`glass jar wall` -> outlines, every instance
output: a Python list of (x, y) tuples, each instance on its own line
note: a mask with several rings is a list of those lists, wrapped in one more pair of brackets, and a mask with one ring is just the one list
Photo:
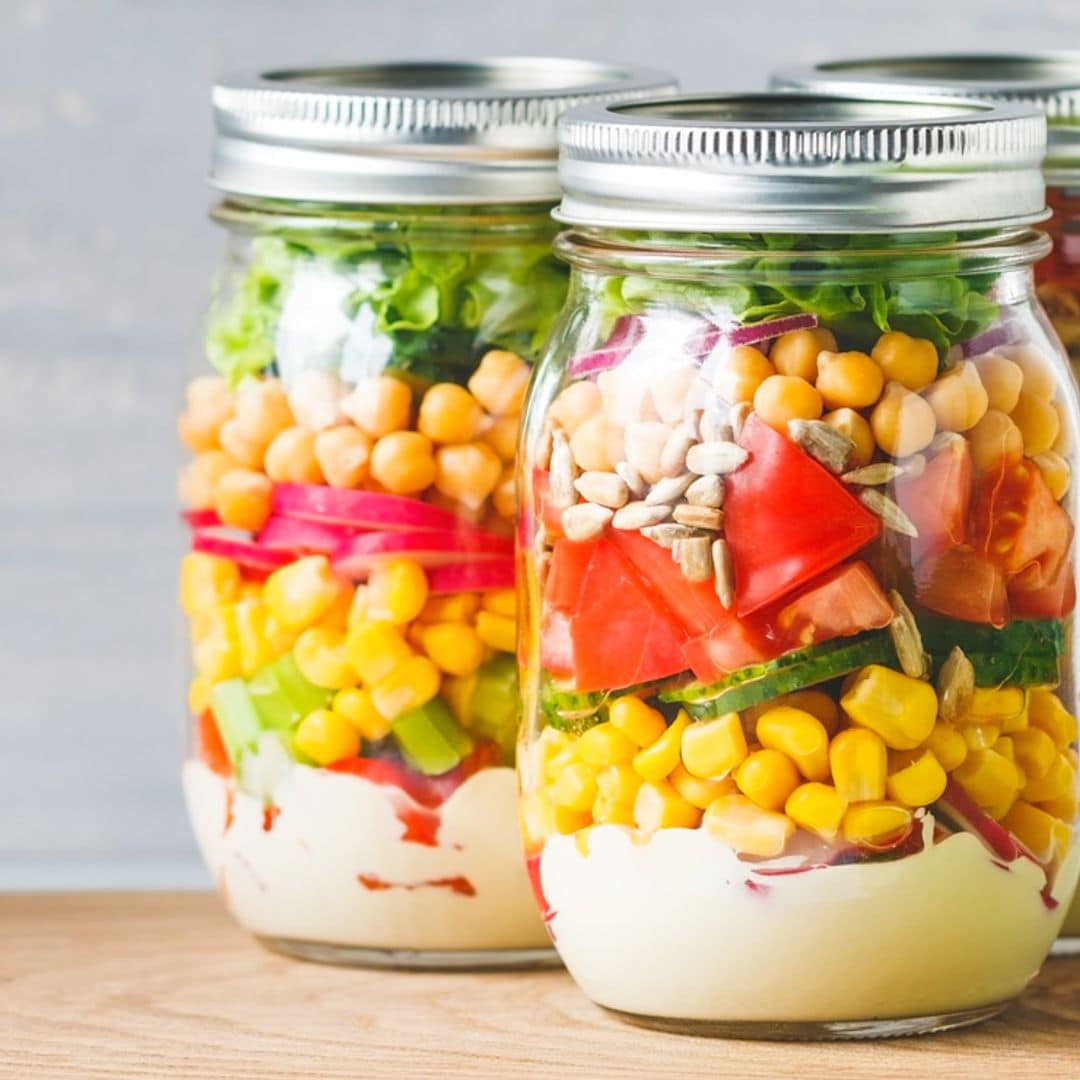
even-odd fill
[[(518, 712), (513, 544), (515, 447), (530, 365), (559, 313), (566, 291), (566, 269), (551, 256), (554, 115), (586, 74), (616, 94), (634, 85), (627, 72), (568, 62), (532, 70), (517, 61), (429, 71), (421, 65), (267, 77), (250, 95), (246, 83), (219, 89), (215, 180), (227, 195), (213, 216), (227, 231), (227, 259), (207, 321), (205, 363), (189, 381), (179, 434), (191, 454), (179, 481), (191, 546), (181, 566), (180, 599), (189, 624), (193, 673), (188, 700), (192, 735), (182, 779), (196, 838), (225, 901), (239, 922), (275, 948), (317, 960), (431, 966), (522, 964), (552, 959), (530, 894), (514, 817), (514, 745)], [(418, 130), (432, 137), (423, 80), (489, 89), (472, 107), (488, 110), (486, 138), (498, 138), (498, 116), (539, 80), (532, 156), (503, 155), (493, 181), (473, 128), (434, 127), (444, 142), (468, 144), (434, 154), (379, 144), (371, 158), (355, 151), (356, 124), (327, 131), (326, 96), (334, 88), (340, 113), (407, 97)], [(268, 127), (304, 114), (324, 144), (318, 151), (285, 140), (268, 155), (259, 139), (237, 144), (237, 124)], [(365, 135), (391, 144), (402, 132), (392, 127)], [(335, 137), (342, 143), (335, 165), (324, 145)]]
[[(907, 120), (956, 122), (904, 111), (866, 116), (850, 104), (736, 98), (576, 113), (564, 130), (564, 217), (573, 225), (558, 247), (574, 268), (568, 316), (536, 375), (526, 411), (522, 489), (524, 742), (519, 754), (523, 824), (534, 887), (557, 949), (591, 999), (640, 1023), (704, 1033), (791, 1037), (895, 1035), (968, 1023), (999, 1011), (1033, 977), (1058, 932), (1077, 879), (1076, 712), (1071, 626), (1076, 594), (1072, 480), (1078, 413), (1062, 352), (1037, 310), (1030, 267), (1048, 243), (1017, 225), (968, 233), (936, 228), (928, 204), (906, 200), (891, 233), (806, 233), (812, 225), (876, 199), (879, 222), (891, 205), (881, 191), (797, 186), (818, 163), (787, 157), (787, 188), (769, 204), (770, 180), (732, 231), (755, 156), (789, 151), (791, 133), (829, 124), (868, 136), (888, 125), (900, 140)], [(654, 182), (683, 139), (712, 153), (680, 190)], [(1037, 188), (1012, 206), (1018, 219), (1042, 207)], [(840, 142), (825, 150), (834, 179), (848, 162)], [(1037, 156), (999, 164), (1030, 173)], [(605, 199), (617, 179), (622, 203)]]
[(1054, 244), (1053, 253), (1035, 267), (1039, 299), (1052, 321), (1056, 331), (1069, 355), (1075, 375), (1080, 379), (1080, 172), (1078, 170), (1073, 187), (1053, 187), (1048, 189), (1048, 201), (1054, 216), (1045, 224)]

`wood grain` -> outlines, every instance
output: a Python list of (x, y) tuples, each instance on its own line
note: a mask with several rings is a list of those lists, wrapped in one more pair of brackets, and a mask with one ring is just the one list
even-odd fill
[(584, 1000), (564, 972), (450, 975), (346, 970), (296, 962), (266, 952), (230, 923), (211, 894), (145, 894), (0, 895), (0, 1077), (21, 1080), (58, 1077), (278, 1078), (283, 1077), (598, 1077), (611, 1076), (764, 1078), (914, 1080), (927, 1077), (1026, 1080), (1076, 1080), (1080, 1075), (1080, 958), (1052, 960), (1023, 1000), (1003, 1017), (967, 1032), (875, 1043), (791, 1045), (709, 1040), (644, 1031), (621, 1024)]

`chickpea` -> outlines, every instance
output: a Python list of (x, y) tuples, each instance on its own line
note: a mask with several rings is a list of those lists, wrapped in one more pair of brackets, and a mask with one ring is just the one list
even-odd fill
[(1035, 456), (1034, 460), (1055, 500), (1060, 501), (1068, 491), (1071, 480), (1071, 471), (1067, 460), (1059, 454), (1051, 451)]
[(496, 416), (517, 415), (521, 413), (531, 371), (530, 367), (522, 358), (511, 352), (503, 350), (492, 350), (485, 354), (468, 383), (468, 389), (489, 413)]
[(507, 416), (493, 419), (490, 427), (483, 436), (484, 441), (495, 451), (502, 461), (512, 463), (515, 459), (520, 426), (520, 418), (515, 416)]
[(351, 488), (359, 486), (366, 479), (373, 445), (372, 439), (360, 429), (352, 425), (346, 425), (319, 432), (314, 439), (314, 453), (327, 482), (332, 486), (340, 488)]
[(763, 381), (776, 373), (774, 366), (764, 354), (751, 346), (737, 346), (729, 351), (720, 361), (714, 377), (714, 388), (721, 397), (730, 404), (753, 401), (756, 391)]
[(585, 380), (570, 385), (563, 389), (555, 400), (550, 410), (551, 420), (560, 426), (568, 435), (572, 435), (581, 427), (583, 423), (599, 411), (602, 405), (602, 396), (598, 387), (593, 381)]
[(409, 431), (393, 431), (379, 438), (373, 448), (370, 461), (370, 473), (373, 479), (390, 493), (414, 496), (435, 482), (437, 470), (431, 441), (421, 433)]
[(988, 407), (1009, 414), (1016, 406), (1023, 383), (1023, 372), (1016, 363), (996, 353), (988, 353), (976, 358), (972, 361), (988, 394)]
[(502, 463), (492, 449), (483, 443), (475, 443), (441, 447), (436, 453), (436, 472), (435, 485), (441, 493), (460, 502), (473, 511), (477, 511), (496, 487), (502, 472)]
[(1051, 404), (1058, 416), (1059, 424), (1059, 433), (1052, 448), (1055, 452), (1067, 456), (1071, 449), (1071, 443), (1068, 416), (1063, 402), (1053, 400)]
[(273, 485), (270, 479), (261, 472), (244, 468), (236, 468), (224, 473), (218, 480), (214, 492), (214, 508), (222, 522), (231, 527), (257, 533), (270, 517)]
[(870, 424), (861, 414), (850, 408), (840, 408), (825, 415), (822, 419), (826, 423), (852, 440), (854, 448), (850, 455), (848, 463), (848, 468), (858, 468), (871, 463), (876, 448), (876, 444)]
[(817, 361), (819, 353), (823, 351), (835, 351), (837, 347), (836, 339), (830, 331), (822, 327), (792, 331), (782, 335), (775, 340), (769, 353), (769, 359), (778, 374), (800, 377), (811, 383), (815, 380), (817, 373)]
[(265, 378), (249, 384), (237, 395), (235, 413), (239, 432), (245, 440), (260, 447), (263, 452), (277, 434), (296, 423), (283, 388), (277, 379)]
[(220, 425), (212, 415), (200, 414), (187, 409), (178, 418), (177, 431), (181, 441), (196, 453), (219, 448), (219, 433)]
[(340, 404), (349, 394), (348, 388), (335, 373), (318, 370), (306, 370), (297, 375), (288, 393), (289, 406), (297, 423), (314, 431), (319, 431), (333, 427), (345, 421), (345, 417)]
[[(621, 455), (611, 457), (613, 432), (621, 430), (609, 424), (603, 414), (597, 413), (581, 424), (570, 439), (570, 449), (575, 462), (580, 469), (587, 470), (610, 471)], [(664, 428), (667, 432), (666, 425), (657, 425)]]
[(933, 411), (928, 403), (917, 394), (907, 389), (898, 382), (889, 382), (871, 415), (870, 425), (877, 444), (881, 449), (894, 458), (905, 457), (920, 451), (932, 442), (936, 429), (936, 423)]
[(840, 353), (824, 350), (818, 355), (816, 386), (826, 406), (831, 409), (843, 407), (860, 408), (874, 405), (883, 391), (884, 379), (881, 368), (866, 354), (856, 351)]
[(996, 351), (1019, 366), (1023, 374), (1023, 390), (1047, 402), (1053, 399), (1056, 388), (1055, 378), (1051, 366), (1041, 351), (1030, 344), (1000, 346)]
[(652, 402), (658, 416), (664, 423), (673, 426), (683, 418), (685, 412), (687, 399), (695, 382), (699, 376), (699, 369), (696, 363), (688, 362), (679, 366), (669, 365), (662, 367), (650, 381), (649, 388)]
[(1025, 453), (1031, 458), (1051, 450), (1058, 436), (1060, 425), (1059, 415), (1050, 402), (1027, 390), (1020, 392), (1018, 403), (1010, 415), (1022, 434)]
[(506, 466), (500, 475), (492, 496), (492, 503), (495, 510), (502, 518), (513, 519), (516, 513), (516, 479), (515, 472), (512, 466)]
[(807, 381), (801, 377), (777, 374), (766, 378), (757, 389), (753, 403), (754, 411), (769, 425), (786, 434), (788, 421), (792, 419), (818, 419), (822, 416), (823, 405), (820, 393)]
[(939, 369), (937, 347), (927, 339), (915, 338), (900, 331), (892, 331), (880, 336), (871, 353), (873, 361), (881, 368), (886, 380), (898, 383), (907, 389), (915, 391), (921, 390), (934, 380)]
[(344, 414), (373, 438), (378, 439), (395, 432), (405, 431), (410, 425), (412, 406), (412, 392), (404, 382), (390, 375), (382, 375), (363, 379), (357, 382), (353, 390), (340, 404)]
[(923, 391), (923, 397), (930, 404), (940, 430), (957, 432), (970, 430), (986, 413), (988, 406), (988, 394), (982, 383), (977, 370), (972, 362), (962, 361), (935, 381)]
[(602, 372), (597, 378), (596, 383), (601, 395), (604, 411), (610, 423), (622, 426), (645, 420), (654, 421), (659, 419), (643, 370), (620, 369)]
[(442, 383), (431, 386), (425, 393), (419, 408), (417, 429), (435, 443), (456, 444), (469, 442), (479, 434), (484, 415), (479, 402), (465, 388), (452, 383)]
[(223, 450), (210, 450), (199, 454), (182, 472), (178, 486), (181, 503), (193, 509), (205, 509), (213, 506), (215, 487), (221, 476), (236, 466), (236, 462)]
[(1004, 458), (1006, 465), (1018, 463), (1022, 459), (1024, 451), (1023, 438), (1019, 429), (1009, 416), (998, 410), (990, 409), (968, 434), (969, 444), (974, 468), (977, 473), (985, 474), (995, 469)]
[(245, 467), (258, 469), (262, 467), (264, 457), (268, 444), (248, 434), (239, 417), (234, 416), (223, 424), (217, 436), (223, 448), (236, 462)]
[(318, 484), (324, 481), (323, 473), (315, 454), (315, 433), (301, 426), (294, 426), (283, 431), (275, 437), (266, 451), (264, 468), (271, 480), (278, 483), (301, 483)]

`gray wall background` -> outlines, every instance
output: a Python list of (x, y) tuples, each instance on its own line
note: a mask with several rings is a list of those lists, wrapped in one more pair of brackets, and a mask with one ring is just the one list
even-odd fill
[(209, 138), (208, 86), (221, 69), (295, 62), (494, 53), (566, 54), (645, 62), (677, 72), (690, 90), (761, 88), (774, 65), (835, 55), (905, 51), (1080, 47), (1080, 5), (1074, 0), (940, 0), (796, 2), (792, 0), (441, 0), (263, 0), (0, 0), (0, 888), (205, 884), (188, 832), (177, 784), (182, 719), (181, 633), (173, 607), (175, 561), (181, 545), (173, 508), (174, 418), (184, 370), (196, 363), (201, 308), (220, 244), (204, 215), (210, 197), (203, 184)]

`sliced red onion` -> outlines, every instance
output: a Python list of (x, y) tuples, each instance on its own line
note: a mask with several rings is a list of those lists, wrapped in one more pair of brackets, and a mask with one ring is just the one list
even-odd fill
[(1001, 346), (1014, 344), (1021, 340), (1021, 336), (1018, 326), (1014, 321), (1006, 320), (991, 327), (982, 333), (961, 344), (961, 348), (965, 358), (983, 355)]
[(943, 796), (935, 805), (947, 819), (960, 828), (977, 836), (991, 853), (1008, 863), (1020, 857), (1022, 851), (1010, 833), (983, 810), (967, 793), (955, 779), (950, 778)]
[(735, 327), (734, 329), (716, 328), (717, 332), (711, 348), (723, 341), (732, 347), (757, 344), (793, 331), (816, 328), (818, 324), (817, 316), (812, 313), (799, 313), (749, 325)]
[(623, 315), (617, 319), (610, 335), (602, 347), (596, 351), (571, 359), (568, 369), (569, 377), (578, 378), (598, 374), (617, 367), (634, 347), (640, 342), (645, 333), (644, 319), (637, 315)]

